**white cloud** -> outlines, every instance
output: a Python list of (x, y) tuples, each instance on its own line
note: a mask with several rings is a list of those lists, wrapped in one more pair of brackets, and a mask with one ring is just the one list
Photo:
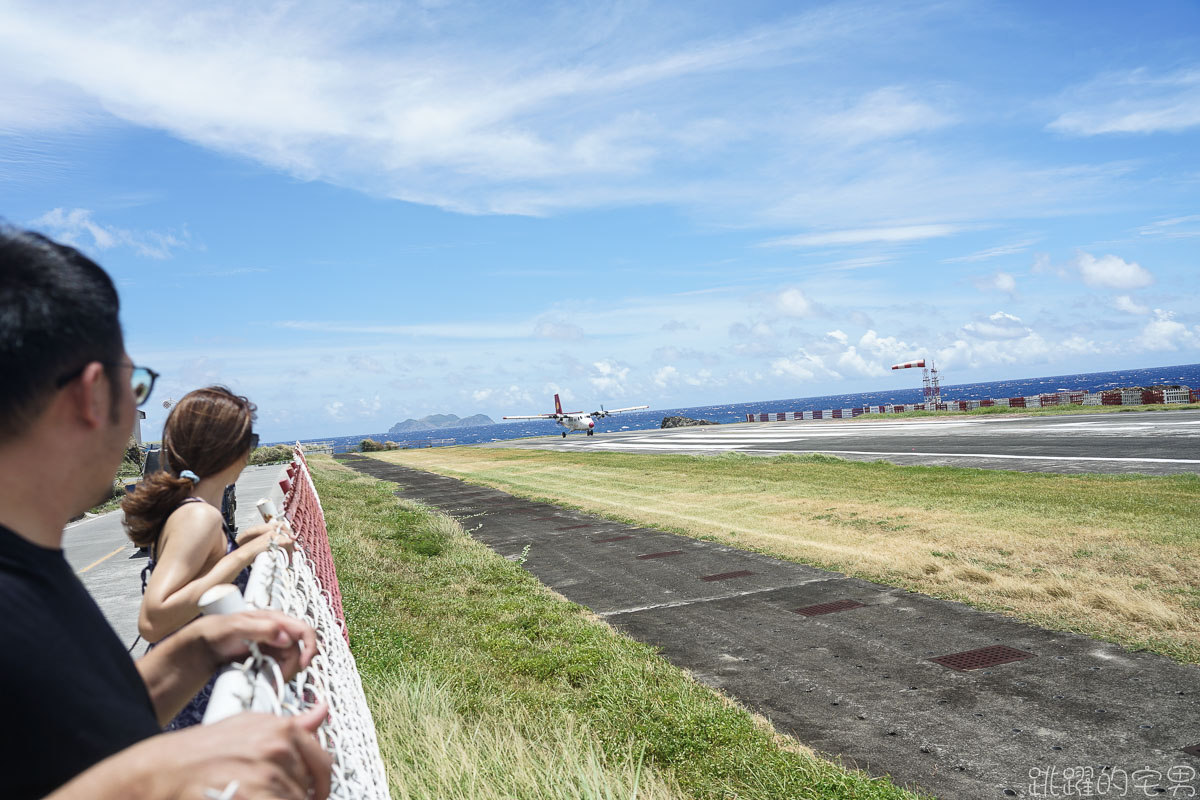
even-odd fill
[(729, 329), (729, 333), (732, 338), (739, 339), (770, 339), (776, 336), (775, 332), (767, 322), (760, 320), (758, 321), (750, 321), (749, 323), (737, 322), (733, 323)]
[(592, 363), (593, 373), (588, 379), (593, 388), (603, 396), (624, 396), (628, 390), (626, 382), (630, 372), (630, 367), (622, 366), (611, 360), (601, 360)]
[[(695, 189), (672, 174), (673, 165), (753, 135), (774, 138), (774, 132), (744, 126), (742, 94), (733, 105), (713, 107), (710, 93), (679, 91), (682, 83), (705, 85), (713, 77), (819, 57), (822, 52), (884, 28), (900, 13), (820, 9), (735, 30), (692, 30), (682, 36), (671, 8), (571, 7), (467, 13), (455, 6), (420, 8), (369, 2), (336, 8), (313, 3), (250, 8), (216, 1), (182, 16), (171, 6), (96, 3), (87, 7), (50, 1), (6, 4), (0, 27), (0, 76), (27, 76), (21, 84), (66, 86), (65, 96), (136, 125), (163, 130), (191, 143), (252, 158), (306, 180), (320, 179), (410, 201), (475, 213), (543, 214), (563, 208), (695, 197)], [(920, 102), (883, 92), (864, 100), (859, 128), (886, 122), (890, 111), (905, 130), (926, 129)], [(35, 101), (10, 89), (0, 82), (0, 106), (17, 104), (11, 116), (53, 124), (62, 114), (39, 113)], [(778, 112), (773, 106), (755, 110), (760, 120)]]
[(772, 373), (777, 376), (784, 376), (806, 380), (812, 380), (818, 376), (827, 374), (824, 363), (818, 358), (802, 349), (792, 356), (774, 359), (771, 363)]
[(518, 406), (532, 408), (535, 401), (528, 392), (516, 384), (506, 387), (498, 388), (484, 388), (472, 390), (467, 394), (475, 404), (491, 403), (496, 406), (508, 409)]
[(654, 384), (660, 389), (664, 389), (675, 383), (679, 380), (679, 371), (673, 366), (667, 365), (658, 369), (654, 372), (653, 379)]
[(944, 263), (976, 262), (1024, 252), (1039, 240), (1033, 239), (1021, 241), (998, 246), (962, 256), (944, 259)]
[(343, 411), (345, 404), (341, 401), (333, 401), (325, 406), (325, 409), (331, 419), (339, 421), (345, 419), (345, 416)]
[(953, 123), (956, 119), (952, 114), (936, 108), (915, 96), (911, 90), (904, 87), (885, 87), (868, 93), (849, 109), (818, 116), (814, 120), (813, 132), (843, 144), (890, 138), (938, 129)]
[(1194, 67), (1163, 75), (1155, 75), (1144, 69), (1106, 74), (1068, 93), (1063, 105), (1075, 107), (1063, 113), (1048, 125), (1049, 129), (1072, 135), (1089, 136), (1104, 134), (1146, 134), (1158, 132), (1177, 133), (1200, 124), (1200, 69)]
[(1121, 311), (1132, 314), (1139, 315), (1148, 314), (1150, 311), (1149, 307), (1140, 304), (1135, 301), (1128, 295), (1119, 295), (1113, 298), (1113, 307)]
[(801, 290), (793, 287), (784, 290), (775, 297), (775, 307), (783, 316), (795, 318), (805, 318), (812, 315), (814, 309), (813, 305)]
[(376, 374), (384, 374), (388, 371), (384, 365), (376, 359), (370, 356), (354, 355), (350, 355), (347, 359), (352, 368), (360, 372), (366, 372)]
[(118, 247), (129, 247), (142, 256), (162, 260), (170, 257), (173, 250), (187, 246), (190, 238), (185, 230), (182, 234), (147, 231), (131, 231), (99, 223), (94, 219), (92, 210), (80, 208), (71, 209), (55, 208), (32, 221), (31, 227), (46, 231), (59, 241), (83, 249), (106, 250)]
[(1071, 264), (1081, 277), (1085, 284), (1090, 286), (1123, 290), (1142, 288), (1154, 282), (1153, 274), (1135, 262), (1128, 262), (1112, 254), (1097, 258), (1083, 251), (1077, 253)]
[(667, 346), (653, 349), (650, 360), (654, 363), (673, 362), (684, 360), (696, 361), (705, 365), (710, 366), (720, 363), (721, 357), (715, 353), (689, 347)]
[(774, 359), (771, 363), (773, 374), (781, 376), (785, 375), (805, 379), (824, 378), (841, 379), (846, 375), (866, 377), (880, 377), (887, 374), (892, 363), (914, 352), (914, 347), (893, 337), (881, 337), (873, 330), (866, 331), (856, 342), (852, 343), (849, 335), (839, 329), (827, 332), (824, 337), (800, 349), (793, 355)]
[(1175, 320), (1173, 312), (1161, 309), (1154, 309), (1154, 319), (1147, 323), (1134, 343), (1138, 349), (1153, 351), (1172, 351), (1200, 346), (1200, 326), (1190, 329), (1185, 325)]
[(1045, 253), (1039, 253), (1035, 255), (1031, 270), (1035, 274), (1040, 274), (1054, 272), (1060, 275), (1060, 277), (1067, 277), (1066, 271), (1055, 267), (1052, 262), (1051, 257)]
[(973, 284), (981, 291), (995, 291), (1012, 294), (1016, 291), (1016, 282), (1014, 276), (1009, 273), (1002, 271), (997, 272), (987, 276), (982, 276), (975, 279)]
[(764, 246), (777, 247), (816, 247), (846, 245), (854, 245), (880, 242), (893, 243), (914, 241), (951, 236), (963, 230), (963, 226), (947, 224), (924, 224), (903, 226), (838, 230), (776, 238), (763, 243)]
[(547, 319), (539, 321), (534, 327), (534, 335), (539, 338), (562, 340), (579, 340), (585, 338), (584, 330), (576, 325), (560, 320)]
[(1008, 340), (1024, 338), (1032, 332), (1018, 317), (1004, 312), (997, 312), (989, 316), (963, 326), (963, 331), (977, 338), (988, 340)]
[(557, 383), (549, 382), (542, 387), (542, 393), (549, 398), (558, 393), (562, 402), (573, 402), (576, 398), (575, 394), (568, 388), (560, 387)]
[[(939, 237), (991, 219), (1065, 213), (1114, 193), (1113, 180), (1128, 164), (1047, 167), (1040, 163), (980, 158), (978, 147), (930, 140), (959, 118), (945, 86), (859, 85), (888, 69), (889, 46), (871, 63), (860, 60), (881, 42), (926, 35), (928, 18), (949, 16), (946, 7), (858, 3), (828, 5), (748, 23), (720, 14), (685, 14), (664, 4), (560, 4), (552, 8), (431, 5), (367, 2), (344, 5), (293, 3), (255, 6), (216, 0), (182, 15), (172, 4), (11, 0), (0, 10), (0, 110), (54, 130), (99, 116), (109, 125), (134, 125), (166, 133), (188, 143), (253, 161), (304, 180), (321, 180), (363, 192), (469, 213), (548, 215), (572, 209), (669, 203), (699, 210), (724, 223), (804, 231), (791, 245), (897, 243)], [(61, 87), (53, 108), (19, 87)], [(848, 67), (851, 87), (819, 76)]]
[(653, 373), (652, 380), (657, 389), (668, 389), (679, 384), (683, 384), (692, 387), (719, 385), (724, 382), (716, 378), (709, 369), (701, 369), (691, 374), (682, 372), (672, 365), (667, 365), (658, 369)]
[(361, 417), (371, 417), (378, 413), (382, 408), (382, 401), (380, 395), (375, 395), (370, 398), (360, 398), (358, 401), (358, 407), (357, 414)]
[(1162, 236), (1166, 238), (1190, 238), (1200, 236), (1200, 215), (1189, 215), (1180, 217), (1171, 218), (1154, 222), (1139, 229), (1139, 233), (1144, 236)]
[(1002, 365), (1027, 369), (1032, 365), (1052, 363), (1066, 356), (1110, 353), (1116, 348), (1109, 342), (1098, 343), (1078, 334), (1048, 340), (1035, 331), (1019, 339), (975, 340), (957, 339), (950, 344), (937, 348), (934, 358), (941, 371), (976, 369)]

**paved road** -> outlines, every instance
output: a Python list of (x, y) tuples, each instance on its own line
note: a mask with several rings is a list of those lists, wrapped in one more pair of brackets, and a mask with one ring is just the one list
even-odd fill
[(602, 433), (589, 438), (579, 434), (493, 443), (486, 446), (546, 449), (673, 453), (715, 453), (732, 451), (762, 454), (803, 453), (827, 453), (854, 460), (885, 460), (904, 465), (939, 465), (1044, 472), (1084, 472), (1161, 474), (1200, 473), (1200, 410), (1027, 417), (928, 418), (867, 421), (841, 420), (757, 423), (661, 430)]
[[(1009, 797), (1191, 797), (1200, 790), (1200, 670), (1157, 656), (1131, 652), (1077, 635), (1043, 630), (992, 613), (696, 539), (626, 525), (360, 456), (343, 456), (349, 466), (400, 485), (398, 494), (470, 520), (473, 535), (504, 557), (516, 558), (529, 547), (524, 566), (550, 587), (638, 639), (660, 647), (666, 658), (771, 719), (778, 729), (874, 774), (891, 774), (898, 783), (918, 785), (947, 800), (1002, 800)], [(1023, 651), (1023, 660), (958, 672), (929, 659), (996, 645)], [(1110, 780), (1108, 791), (1064, 793), (1064, 769), (1078, 781), (1088, 769), (1093, 782)], [(853, 604), (843, 610), (811, 616), (796, 611), (836, 602)]]
[[(136, 622), (141, 600), (140, 573), (146, 562), (144, 557), (138, 555), (126, 536), (122, 524), (123, 514), (119, 510), (69, 525), (64, 534), (64, 551), (67, 559), (94, 598), (120, 638), (131, 645), (137, 637)], [(247, 467), (237, 482), (238, 507), (235, 520), (239, 528), (256, 524), (259, 520), (255, 504), (260, 497), (269, 497), (280, 504), (283, 495), (277, 484), (285, 469), (281, 466)]]

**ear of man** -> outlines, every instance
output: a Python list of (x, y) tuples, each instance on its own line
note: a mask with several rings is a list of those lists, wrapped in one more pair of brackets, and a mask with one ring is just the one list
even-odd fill
[(72, 391), (73, 410), (76, 414), (79, 421), (89, 430), (100, 429), (113, 422), (120, 416), (116, 401), (120, 397), (113, 392), (107, 371), (100, 362), (92, 362), (85, 367), (79, 379), (68, 386)]

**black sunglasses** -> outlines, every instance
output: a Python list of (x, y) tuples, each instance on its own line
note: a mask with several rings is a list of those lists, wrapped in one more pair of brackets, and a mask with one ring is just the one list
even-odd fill
[[(118, 362), (99, 361), (99, 363), (112, 367), (119, 367), (128, 366), (132, 368), (131, 377), (131, 388), (137, 406), (141, 406), (147, 401), (160, 374), (150, 368)], [(71, 372), (58, 378), (56, 382), (56, 388), (61, 388), (81, 375), (84, 370), (91, 362), (87, 362)]]
[(252, 452), (258, 448), (259, 444), (260, 438), (258, 433), (252, 432), (250, 436), (249, 450)]

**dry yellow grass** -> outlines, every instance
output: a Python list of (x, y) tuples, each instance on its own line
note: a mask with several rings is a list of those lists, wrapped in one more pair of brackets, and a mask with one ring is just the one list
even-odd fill
[(699, 536), (1010, 613), (1043, 626), (1080, 631), (1200, 664), (1200, 480), (1195, 476), (1168, 477), (1035, 474), (849, 462), (823, 457), (705, 457), (603, 453), (563, 453), (462, 447), (391, 452), (380, 458), (615, 517)]
[(534, 739), (526, 733), (537, 724), (519, 709), (509, 709), (507, 718), (468, 721), (456, 708), (463, 703), (450, 687), (418, 672), (372, 681), (367, 688), (390, 781), (391, 795), (396, 800), (506, 800), (511, 797), (532, 800), (679, 800), (685, 796), (658, 773), (642, 764), (632, 746), (623, 760), (608, 760), (594, 736), (570, 718), (553, 725), (540, 725), (541, 735)]

